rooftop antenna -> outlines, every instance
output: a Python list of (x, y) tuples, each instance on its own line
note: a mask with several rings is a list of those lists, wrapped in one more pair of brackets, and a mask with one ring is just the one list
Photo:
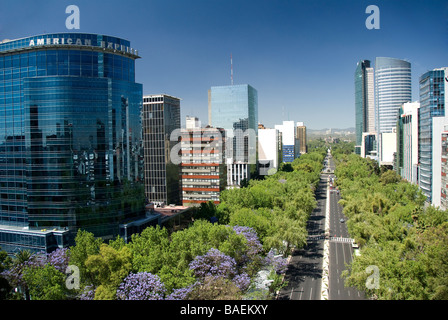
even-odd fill
[(231, 55), (230, 59), (231, 63), (231, 85), (232, 85), (234, 84), (233, 79), (233, 65), (232, 52)]

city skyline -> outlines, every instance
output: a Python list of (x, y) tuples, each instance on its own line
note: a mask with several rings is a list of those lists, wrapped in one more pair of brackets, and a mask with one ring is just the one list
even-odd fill
[[(351, 0), (332, 1), (199, 0), (86, 2), (7, 0), (0, 14), (0, 289), (0, 300), (249, 300), (237, 314), (246, 314), (256, 300), (448, 300), (446, 249), (448, 245), (448, 112), (448, 68), (446, 59), (448, 3), (437, 0), (428, 4), (398, 0), (370, 2)], [(319, 128), (356, 129), (356, 145), (351, 131), (345, 138), (330, 129), (325, 139), (316, 139)], [(181, 308), (178, 314), (204, 315)], [(374, 20), (367, 18), (372, 7)], [(272, 315), (280, 312), (269, 307)]]
[[(233, 78), (235, 84), (252, 84), (259, 92), (259, 122), (270, 128), (284, 120), (303, 121), (310, 130), (332, 127), (346, 128), (355, 126), (353, 72), (359, 59), (373, 60), (377, 57), (391, 57), (409, 61), (412, 65), (412, 101), (419, 101), (418, 80), (424, 72), (446, 65), (446, 58), (447, 5), (442, 1), (421, 2), (413, 1), (338, 1), (301, 1), (292, 3), (285, 1), (154, 1), (149, 4), (141, 1), (109, 1), (107, 6), (100, 2), (36, 1), (5, 1), (0, 16), (0, 40), (54, 32), (100, 33), (119, 36), (131, 41), (142, 58), (136, 62), (136, 82), (143, 83), (143, 94), (168, 94), (182, 98), (182, 122), (189, 115), (198, 117), (205, 124), (207, 120), (207, 91), (212, 86), (231, 85), (230, 55), (233, 55)], [(65, 26), (67, 15), (64, 10), (71, 3), (80, 8), (80, 30), (67, 30)], [(364, 24), (369, 15), (364, 12), (369, 4), (376, 4), (380, 10), (380, 30), (368, 30)]]

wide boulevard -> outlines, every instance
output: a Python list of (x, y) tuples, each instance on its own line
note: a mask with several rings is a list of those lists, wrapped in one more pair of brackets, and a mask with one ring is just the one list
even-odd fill
[(323, 243), (325, 228), (326, 195), (327, 191), (327, 174), (321, 174), (319, 185), (316, 191), (317, 206), (311, 214), (307, 224), (308, 235), (307, 244), (303, 249), (295, 250), (291, 257), (285, 277), (287, 284), (280, 292), (278, 296), (278, 300), (320, 300), (321, 296), (322, 265), (323, 249)]
[[(304, 248), (293, 251), (285, 277), (286, 286), (279, 293), (277, 299), (282, 300), (322, 300), (322, 284), (324, 245), (325, 238), (329, 243), (329, 282), (327, 296), (329, 300), (354, 300), (365, 299), (364, 294), (353, 288), (345, 288), (344, 281), (341, 275), (351, 261), (355, 250), (349, 237), (342, 208), (338, 202), (340, 198), (339, 192), (334, 186), (334, 163), (330, 153), (325, 160), (325, 164), (316, 193), (317, 206), (310, 216), (307, 226), (308, 234), (307, 244)], [(326, 208), (329, 204), (329, 229), (325, 235)], [(327, 203), (327, 196), (330, 197)]]

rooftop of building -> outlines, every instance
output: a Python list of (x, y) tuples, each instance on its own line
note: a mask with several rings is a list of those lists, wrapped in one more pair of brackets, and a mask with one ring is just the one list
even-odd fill
[(152, 213), (153, 214), (159, 214), (163, 217), (161, 218), (167, 217), (171, 217), (184, 212), (192, 208), (180, 205), (174, 205), (172, 204), (161, 207), (149, 204), (146, 206), (146, 210)]
[(40, 234), (44, 235), (50, 233), (61, 233), (68, 232), (68, 228), (58, 227), (49, 227), (35, 228), (31, 228), (27, 226), (16, 226), (6, 225), (0, 224), (0, 230), (5, 230), (12, 231), (20, 233), (25, 233)]
[(182, 99), (168, 94), (162, 93), (160, 94), (153, 94), (143, 95), (143, 98), (160, 98), (160, 97), (162, 98), (167, 97), (173, 99), (182, 100)]
[(17, 51), (29, 50), (43, 48), (53, 48), (57, 47), (68, 48), (92, 48), (103, 51), (125, 55), (135, 59), (140, 58), (138, 55), (138, 51), (130, 46), (130, 41), (122, 38), (107, 35), (90, 33), (75, 33), (65, 32), (63, 33), (49, 33), (29, 36), (16, 39), (5, 39), (0, 42), (0, 53), (13, 53)]

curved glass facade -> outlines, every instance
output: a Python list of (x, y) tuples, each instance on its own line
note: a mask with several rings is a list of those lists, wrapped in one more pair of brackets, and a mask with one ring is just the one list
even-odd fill
[(377, 57), (375, 63), (375, 89), (376, 119), (377, 133), (383, 133), (392, 132), (393, 128), (396, 128), (397, 120), (399, 109), (403, 103), (412, 101), (411, 82), (411, 64), (406, 61), (393, 58), (381, 57)]
[(412, 98), (411, 85), (411, 64), (406, 61), (398, 59), (385, 57), (377, 57), (375, 61), (375, 77), (374, 81), (375, 85), (375, 122), (377, 137), (377, 145), (378, 159), (380, 164), (393, 165), (393, 154), (396, 150), (396, 146), (394, 146), (395, 136), (393, 132), (396, 128), (398, 118), (399, 110), (403, 103), (410, 102)]
[(1, 196), (0, 225), (33, 229), (60, 228), (76, 231), (79, 227), (92, 232), (97, 236), (109, 238), (119, 234), (119, 223), (144, 215), (143, 152), (141, 128), (142, 85), (135, 82), (135, 61), (138, 57), (137, 51), (131, 48), (129, 41), (112, 37), (91, 34), (69, 33), (44, 35), (15, 40), (0, 44), (0, 192)]

